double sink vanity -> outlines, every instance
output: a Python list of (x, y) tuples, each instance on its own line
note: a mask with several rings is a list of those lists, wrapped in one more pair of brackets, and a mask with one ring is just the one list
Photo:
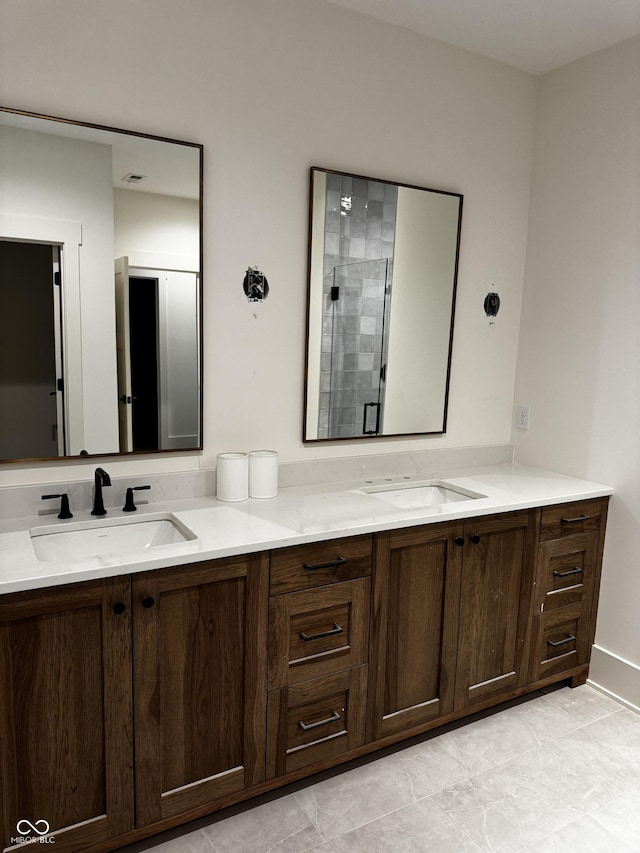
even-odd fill
[[(423, 473), (447, 466), (417, 463), (422, 451), (384, 455), (378, 445), (364, 457), (327, 461), (329, 470), (350, 471), (327, 484), (288, 486), (275, 499), (226, 504), (204, 497), (167, 501), (162, 475), (149, 478), (156, 484), (112, 483), (120, 503), (104, 512), (101, 489), (112, 481), (97, 467), (91, 515), (89, 481), (71, 484), (70, 497), (0, 489), (0, 643), (0, 851), (19, 849), (33, 841), (53, 842), (58, 853), (111, 850), (558, 681), (585, 682), (594, 632), (608, 498), (607, 487), (508, 464), (462, 470), (459, 459), (511, 459), (512, 448), (455, 448), (430, 459), (457, 459), (457, 466), (440, 474)], [(203, 145), (1, 107), (0, 282), (14, 321), (5, 336), (9, 362), (22, 365), (21, 382), (3, 385), (0, 461), (33, 464), (146, 453), (203, 452)], [(303, 441), (367, 441), (393, 436), (443, 435), (447, 424), (463, 200), (454, 175), (443, 175), (445, 190), (311, 167)], [(212, 494), (209, 471), (202, 478), (190, 494)], [(43, 520), (42, 498), (64, 502)], [(250, 302), (267, 297), (244, 288)]]
[(328, 485), (289, 486), (274, 499), (225, 505), (210, 497), (175, 501), (141, 503), (135, 514), (112, 509), (100, 520), (75, 507), (73, 519), (32, 517), (2, 522), (0, 542), (0, 806), (3, 850), (20, 849), (13, 841), (18, 820), (46, 821), (58, 851), (110, 850), (558, 681), (585, 682), (593, 640), (609, 488), (533, 469), (508, 464), (450, 472), (432, 477), (395, 475)]

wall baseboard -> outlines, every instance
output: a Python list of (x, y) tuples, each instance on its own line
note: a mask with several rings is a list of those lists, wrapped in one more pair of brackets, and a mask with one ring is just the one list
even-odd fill
[(635, 712), (640, 713), (640, 667), (595, 644), (593, 645), (588, 682), (591, 686), (619, 702)]

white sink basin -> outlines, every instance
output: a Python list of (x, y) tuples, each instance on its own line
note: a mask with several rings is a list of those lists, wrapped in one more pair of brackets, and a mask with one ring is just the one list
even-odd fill
[(67, 524), (63, 526), (50, 526), (34, 528), (29, 531), (31, 542), (38, 560), (45, 562), (66, 562), (88, 557), (98, 557), (111, 556), (194, 540), (198, 537), (170, 513), (156, 513), (134, 518), (100, 520)]
[(414, 481), (404, 484), (396, 482), (391, 484), (379, 485), (374, 485), (357, 490), (360, 493), (366, 494), (379, 500), (400, 508), (411, 509), (416, 509), (487, 497), (484, 495), (454, 486), (442, 481), (433, 480), (420, 482)]

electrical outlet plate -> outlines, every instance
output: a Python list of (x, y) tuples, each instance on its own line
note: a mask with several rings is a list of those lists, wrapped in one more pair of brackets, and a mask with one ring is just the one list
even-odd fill
[(515, 425), (517, 429), (524, 430), (529, 430), (530, 410), (530, 405), (526, 404), (518, 404), (516, 410), (516, 420)]

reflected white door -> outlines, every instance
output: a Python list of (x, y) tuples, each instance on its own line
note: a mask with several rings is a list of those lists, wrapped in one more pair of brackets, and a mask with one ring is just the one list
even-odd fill
[(161, 449), (195, 448), (200, 443), (199, 394), (199, 325), (197, 276), (194, 272), (156, 271), (158, 278), (158, 359), (159, 381), (159, 423), (160, 445)]
[(129, 267), (127, 257), (116, 260), (115, 274), (120, 428), (120, 451), (159, 450), (194, 448), (200, 444), (200, 326), (197, 273), (190, 272)]
[(129, 307), (129, 275), (128, 260), (125, 256), (115, 260), (116, 335), (118, 386), (118, 401), (120, 444), (120, 452), (133, 452), (132, 393), (130, 336)]

